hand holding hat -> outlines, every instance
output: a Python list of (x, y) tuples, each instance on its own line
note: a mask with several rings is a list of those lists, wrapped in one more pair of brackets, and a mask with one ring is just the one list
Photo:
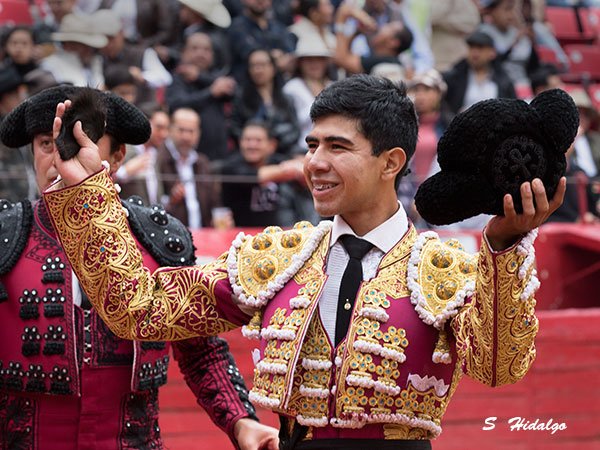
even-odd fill
[(420, 186), (415, 197), (416, 207), (423, 218), (430, 223), (440, 225), (457, 222), (482, 213), (504, 216), (506, 210), (505, 195), (509, 194), (516, 215), (522, 213), (527, 202), (538, 204), (536, 185), (523, 195), (522, 185), (537, 179), (541, 180), (546, 198), (552, 201), (566, 169), (565, 153), (576, 136), (579, 120), (578, 111), (571, 97), (562, 90), (554, 89), (540, 93), (530, 104), (517, 99), (493, 99), (480, 102), (455, 117), (438, 143), (438, 160), (441, 171), (428, 179)]

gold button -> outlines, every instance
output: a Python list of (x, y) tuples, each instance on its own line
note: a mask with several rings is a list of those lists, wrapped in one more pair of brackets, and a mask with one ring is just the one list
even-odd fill
[(351, 309), (351, 305), (348, 299), (346, 299), (346, 304), (345, 302), (344, 308), (345, 310), (349, 310)]

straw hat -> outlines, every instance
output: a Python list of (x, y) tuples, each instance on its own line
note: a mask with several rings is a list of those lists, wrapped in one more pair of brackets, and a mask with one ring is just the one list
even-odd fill
[(109, 9), (100, 9), (92, 14), (92, 20), (94, 24), (95, 28), (97, 32), (106, 36), (111, 37), (118, 35), (122, 31), (123, 27), (121, 18), (113, 11)]
[(80, 14), (67, 14), (62, 20), (59, 29), (59, 31), (51, 34), (51, 39), (56, 41), (65, 42), (76, 42), (96, 48), (100, 48), (105, 47), (108, 43), (108, 39), (102, 34), (97, 31), (91, 16)]
[(228, 11), (223, 4), (221, 0), (179, 0), (179, 2), (187, 6), (201, 15), (208, 21), (222, 28), (226, 28), (230, 26), (231, 22), (231, 17)]

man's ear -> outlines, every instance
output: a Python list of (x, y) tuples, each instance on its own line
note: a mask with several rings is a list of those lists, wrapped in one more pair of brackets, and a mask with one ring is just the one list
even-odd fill
[(400, 147), (396, 147), (383, 152), (382, 156), (384, 156), (384, 164), (382, 174), (383, 179), (390, 179), (393, 181), (395, 180), (397, 175), (403, 168), (407, 160), (406, 154), (404, 150)]
[(126, 144), (120, 144), (119, 149), (110, 155), (110, 159), (111, 173), (116, 173), (122, 164), (124, 160), (126, 153)]

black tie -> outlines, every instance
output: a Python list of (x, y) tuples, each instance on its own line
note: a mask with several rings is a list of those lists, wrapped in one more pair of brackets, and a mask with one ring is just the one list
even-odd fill
[(350, 258), (343, 275), (340, 286), (336, 321), (335, 342), (336, 347), (342, 341), (347, 333), (352, 313), (353, 306), (358, 289), (363, 279), (363, 274), (361, 260), (374, 245), (362, 239), (349, 235), (344, 235), (339, 238), (340, 243), (344, 246)]

